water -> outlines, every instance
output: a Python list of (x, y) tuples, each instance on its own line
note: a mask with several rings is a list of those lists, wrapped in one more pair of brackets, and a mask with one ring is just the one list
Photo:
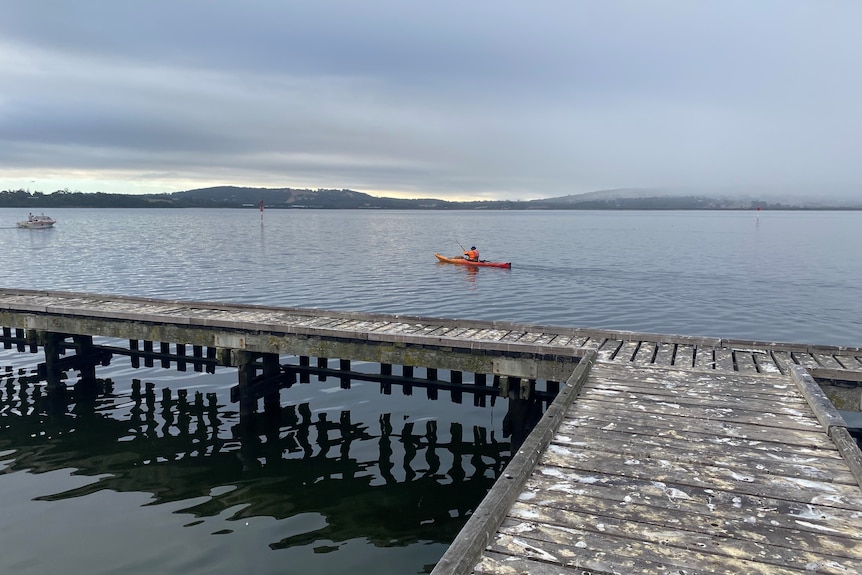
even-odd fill
[[(258, 210), (52, 210), (59, 223), (49, 231), (1, 229), (3, 284), (10, 287), (69, 290), (158, 297), (239, 302), (330, 309), (493, 320), (815, 344), (862, 345), (862, 257), (862, 212), (747, 212), (503, 212), (265, 211), (263, 226)], [(484, 259), (513, 261), (513, 270), (469, 269), (435, 262), (432, 253), (459, 254), (459, 245), (477, 244)], [(22, 210), (0, 209), (0, 227), (27, 215)]]
[[(50, 210), (58, 222), (56, 229), (36, 231), (13, 228), (27, 210), (0, 209), (0, 264), (4, 287), (59, 290), (516, 322), (862, 347), (862, 259), (862, 212), (717, 212), (484, 212), (266, 211), (263, 224), (257, 210)], [(245, 431), (227, 395), (237, 376), (232, 369), (211, 374), (133, 367), (121, 357), (97, 372), (109, 392), (97, 399), (76, 398), (66, 413), (52, 414), (35, 395), (42, 387), (28, 379), (41, 356), (0, 350), (0, 414), (1, 572), (36, 574), (66, 571), (96, 573), (420, 573), (429, 571), (504, 465), (511, 445), (500, 429), (506, 406), (475, 407), (468, 396), (462, 404), (427, 400), (422, 390), (383, 396), (375, 383), (357, 381), (346, 391), (335, 381), (316, 381), (281, 391), (282, 419)], [(433, 252), (455, 254), (475, 243), (485, 259), (513, 261), (513, 269), (469, 269), (435, 262)], [(215, 394), (217, 409), (184, 410), (161, 399), (163, 388)], [(131, 388), (134, 379), (154, 384), (156, 396), (136, 398)]]

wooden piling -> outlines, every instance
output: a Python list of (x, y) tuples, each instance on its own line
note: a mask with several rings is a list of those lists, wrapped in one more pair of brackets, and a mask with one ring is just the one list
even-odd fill
[(256, 371), (254, 354), (243, 350), (237, 350), (235, 356), (235, 360), (238, 372), (238, 389), (240, 412), (241, 419), (250, 417), (255, 412), (257, 401), (249, 392), (249, 388), (254, 377)]

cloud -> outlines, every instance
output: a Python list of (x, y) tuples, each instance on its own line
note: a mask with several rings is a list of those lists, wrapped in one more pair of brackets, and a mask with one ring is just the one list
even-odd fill
[(619, 187), (731, 185), (808, 186), (815, 192), (825, 185), (862, 186), (856, 140), (862, 126), (862, 82), (857, 61), (862, 42), (853, 25), (862, 20), (862, 4), (835, 1), (605, 2), (404, 3), (395, 1), (290, 3), (258, 0), (240, 4), (205, 1), (120, 3), (103, 0), (73, 3), (8, 1), (0, 27), (0, 111), (0, 188), (13, 188), (35, 180), (42, 191), (64, 188), (111, 192), (166, 192), (218, 184), (354, 189), (371, 193), (417, 197), (528, 199)]

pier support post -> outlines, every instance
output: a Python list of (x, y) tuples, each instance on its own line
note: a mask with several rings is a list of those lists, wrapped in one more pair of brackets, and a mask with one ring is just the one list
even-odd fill
[[(483, 373), (475, 373), (474, 376), (474, 384), (477, 388), (480, 387), (486, 387), (487, 383), (487, 375)], [(480, 393), (476, 392), (478, 393), (474, 393), (474, 406), (482, 407), (486, 407), (486, 398), (484, 393)]]
[(144, 361), (144, 367), (153, 367), (154, 363), (152, 355), (154, 350), (153, 342), (149, 340), (144, 340), (143, 345), (143, 349), (145, 354)]
[[(461, 385), (463, 382), (463, 374), (461, 371), (453, 370), (450, 373), (450, 382), (454, 385)], [(459, 404), (462, 403), (462, 391), (459, 389), (455, 389), (453, 388), (450, 393), (451, 402)]]
[(78, 366), (80, 373), (80, 379), (84, 382), (94, 382), (96, 378), (95, 365), (96, 367), (96, 356), (93, 349), (93, 340), (92, 336), (78, 335), (74, 335), (72, 340), (76, 343), (77, 353), (80, 358), (86, 358), (88, 361), (82, 361)]
[[(271, 379), (277, 382), (280, 371), (279, 355), (268, 353), (263, 355), (263, 377), (268, 380)], [(274, 412), (278, 412), (280, 408), (280, 396), (278, 383), (276, 383), (271, 391), (267, 392), (264, 396), (264, 409), (266, 413)]]
[[(406, 380), (413, 379), (414, 370), (413, 366), (404, 365), (402, 368), (402, 377)], [(412, 395), (412, 384), (405, 381), (402, 385), (402, 391), (403, 395), (408, 396)]]
[[(328, 358), (322, 357), (317, 357), (317, 367), (320, 369), (328, 369)], [(326, 377), (324, 374), (318, 374), (318, 381), (324, 381)]]
[[(350, 359), (343, 358), (339, 360), (339, 370), (344, 373), (350, 372), (351, 368), (351, 363)], [(343, 389), (350, 389), (351, 385), (351, 380), (349, 376), (344, 376), (344, 375), (340, 377), (340, 387)]]
[(238, 371), (238, 389), (240, 412), (240, 418), (243, 419), (254, 414), (257, 402), (256, 398), (252, 397), (249, 391), (250, 384), (254, 378), (256, 369), (254, 362), (254, 354), (244, 350), (236, 350), (235, 361)]
[(438, 381), (438, 371), (436, 368), (432, 368), (428, 367), (430, 368), (426, 368), (426, 379), (431, 385), (426, 386), (426, 394), (428, 399), (433, 400), (437, 400), (438, 396), (438, 388), (432, 384)]
[(41, 332), (39, 335), (42, 340), (45, 359), (47, 388), (49, 392), (55, 392), (65, 387), (61, 381), (62, 372), (59, 366), (59, 362), (62, 349), (62, 343), (65, 338), (61, 334), (50, 332)]
[[(105, 356), (96, 352), (93, 347), (93, 337), (84, 335), (73, 335), (72, 338), (76, 346), (78, 363), (77, 361), (75, 365), (80, 374), (79, 382), (75, 386), (82, 394), (93, 398), (98, 394), (99, 388), (96, 376), (96, 364), (106, 360)], [(109, 360), (110, 355), (106, 356)]]
[[(160, 353), (164, 356), (170, 355), (170, 344), (167, 342), (160, 342)], [(170, 368), (170, 362), (167, 358), (163, 357), (160, 364), (162, 368)]]
[[(304, 370), (300, 370), (299, 384), (305, 384), (310, 383), (310, 378), (308, 372)], [(299, 367), (310, 367), (310, 357), (304, 355), (299, 357)]]

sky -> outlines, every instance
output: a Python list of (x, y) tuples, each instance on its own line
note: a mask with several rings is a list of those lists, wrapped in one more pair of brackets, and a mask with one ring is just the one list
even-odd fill
[(526, 200), (621, 188), (713, 188), (795, 190), (813, 195), (862, 196), (862, 8), (860, 0), (558, 0), (428, 1), (150, 0), (143, 2), (108, 0), (0, 0), (0, 190), (165, 193), (218, 185), (277, 188), (350, 189), (379, 196), (460, 200)]

